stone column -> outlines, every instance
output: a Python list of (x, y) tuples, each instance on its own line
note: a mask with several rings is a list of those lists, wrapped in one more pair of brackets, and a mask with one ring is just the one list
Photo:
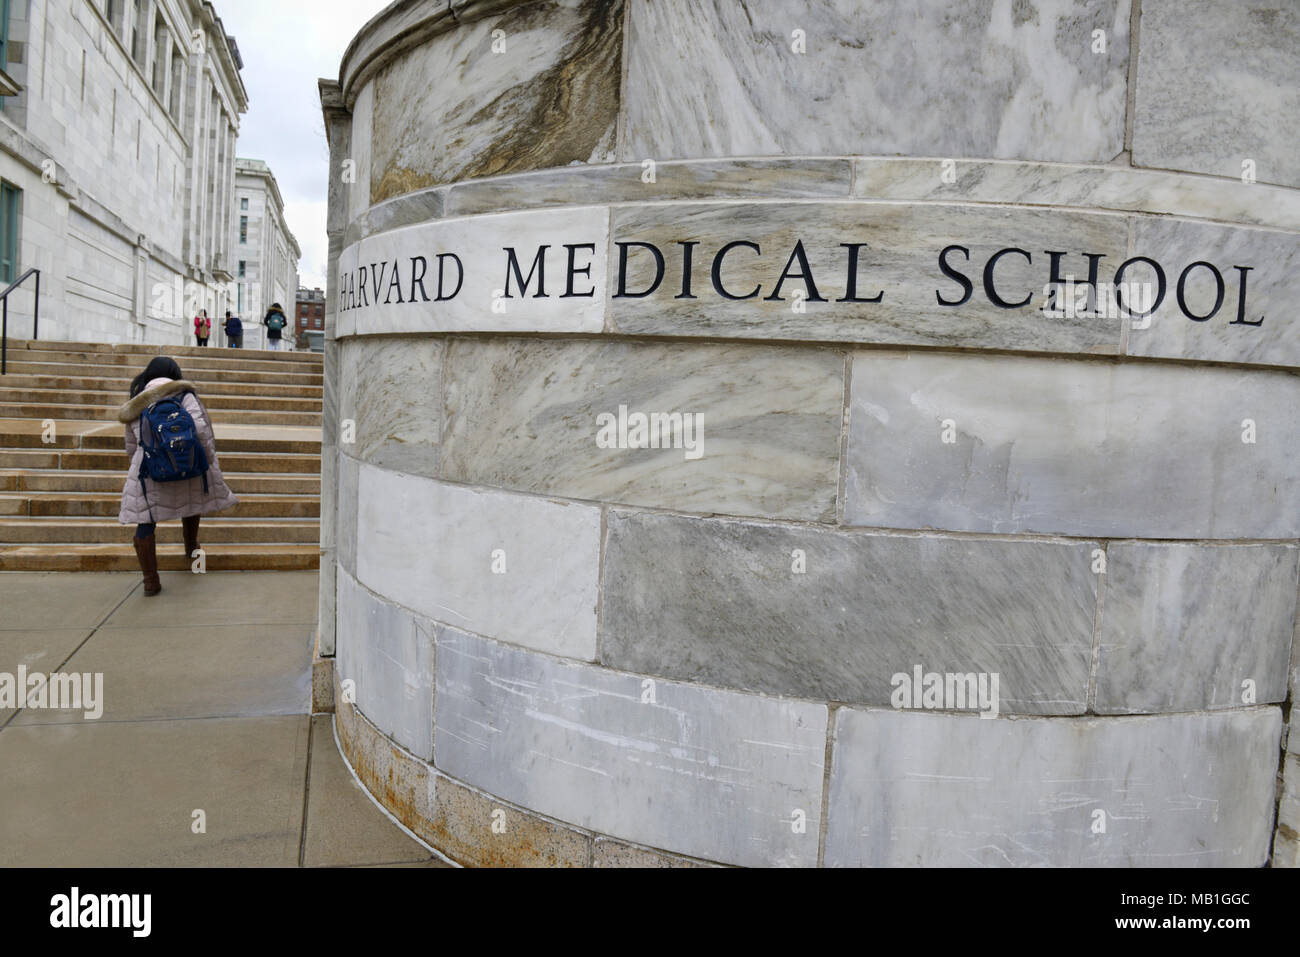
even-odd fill
[[(322, 621), (333, 620), (339, 742), (361, 779), (402, 822), (464, 864), (1255, 866), (1295, 862), (1295, 753), (1279, 768), (1300, 574), (1300, 323), (1300, 161), (1275, 116), (1300, 90), (1285, 37), (1229, 0), (1143, 0), (1140, 12), (1126, 0), (1065, 0), (1015, 10), (972, 0), (932, 7), (896, 0), (848, 7), (820, 0), (501, 0), (401, 5), (366, 24), (321, 94), (335, 175), (350, 160), (359, 182), (331, 184)], [(1277, 101), (1241, 104), (1241, 69)]]

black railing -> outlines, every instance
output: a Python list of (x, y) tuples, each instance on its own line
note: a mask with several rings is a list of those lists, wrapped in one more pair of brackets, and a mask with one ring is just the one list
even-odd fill
[(40, 286), (40, 271), (36, 268), (30, 268), (0, 293), (0, 375), (7, 374), (7, 342), (8, 296), (30, 276), (35, 276), (34, 300), (33, 309), (33, 329), (32, 340), (38, 339), (39, 306)]

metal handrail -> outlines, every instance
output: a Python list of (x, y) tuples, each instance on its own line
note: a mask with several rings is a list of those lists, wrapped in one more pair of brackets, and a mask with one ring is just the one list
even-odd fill
[(40, 270), (34, 267), (29, 269), (5, 288), (0, 294), (0, 375), (7, 374), (7, 339), (8, 297), (11, 292), (19, 286), (30, 276), (35, 275), (33, 315), (33, 340), (38, 340), (40, 281)]

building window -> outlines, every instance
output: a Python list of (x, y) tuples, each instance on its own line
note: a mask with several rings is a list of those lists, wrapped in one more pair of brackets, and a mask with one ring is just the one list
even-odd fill
[(240, 260), (238, 263), (238, 278), (244, 278), (246, 274), (246, 261)]
[[(237, 312), (243, 312), (244, 288), (244, 283), (237, 283)], [(242, 268), (243, 265), (241, 261), (241, 277), (243, 273)]]
[(240, 199), (240, 206), (241, 210), (248, 210), (249, 206), (248, 198), (245, 197)]
[(18, 234), (21, 191), (8, 183), (0, 183), (0, 283), (7, 285), (17, 279), (18, 269)]
[(240, 216), (240, 244), (247, 244), (247, 238), (248, 216)]
[(172, 118), (179, 124), (180, 120), (180, 113), (182, 78), (182, 73), (184, 62), (182, 54), (178, 46), (173, 43), (171, 58), (171, 83), (168, 100), (168, 111)]

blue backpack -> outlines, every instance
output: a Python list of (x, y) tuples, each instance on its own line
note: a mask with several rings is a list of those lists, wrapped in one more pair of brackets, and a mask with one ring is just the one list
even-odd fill
[(209, 465), (193, 419), (182, 403), (184, 392), (160, 399), (141, 414), (139, 426), (142, 459), (139, 476), (143, 490), (146, 476), (156, 482), (182, 481), (202, 476), (204, 494), (208, 492), (207, 472)]

